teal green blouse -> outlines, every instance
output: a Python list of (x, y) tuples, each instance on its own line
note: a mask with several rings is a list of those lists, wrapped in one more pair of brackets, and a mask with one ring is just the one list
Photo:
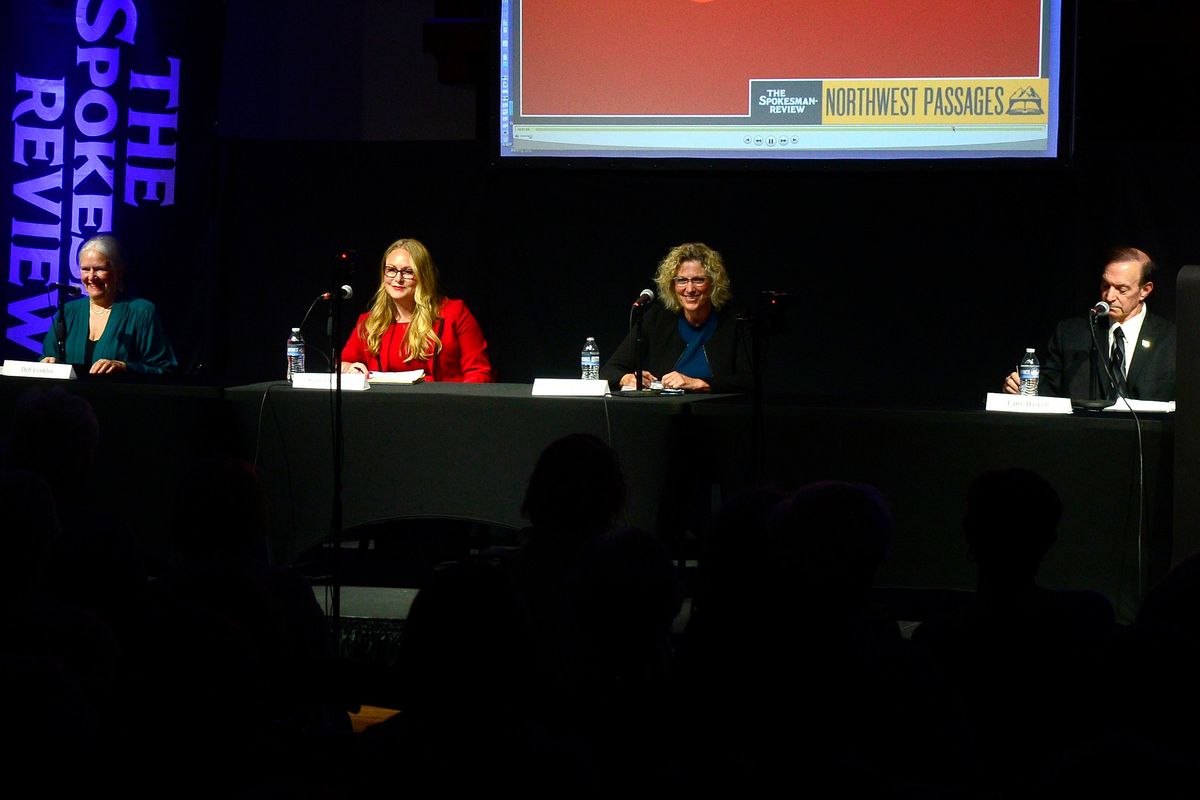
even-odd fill
[[(176, 371), (177, 360), (154, 305), (147, 300), (135, 298), (117, 300), (113, 305), (103, 335), (95, 342), (91, 363), (84, 363), (89, 327), (88, 321), (89, 305), (87, 297), (67, 303), (59, 313), (65, 313), (66, 329), (65, 345), (67, 362), (88, 369), (98, 359), (113, 359), (125, 362), (130, 372), (138, 373), (161, 374)], [(63, 360), (58, 352), (56, 332), (57, 315), (43, 341), (43, 356)]]

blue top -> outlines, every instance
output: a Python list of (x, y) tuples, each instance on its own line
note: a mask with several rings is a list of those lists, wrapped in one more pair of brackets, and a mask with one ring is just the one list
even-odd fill
[(707, 379), (713, 377), (713, 372), (705, 351), (704, 346), (712, 337), (717, 327), (717, 313), (715, 308), (704, 323), (698, 326), (694, 326), (688, 322), (683, 314), (678, 315), (678, 333), (686, 344), (685, 349), (674, 366), (675, 371), (692, 378)]
[[(113, 303), (104, 332), (94, 345), (90, 360), (86, 356), (87, 349), (89, 302), (86, 297), (65, 304), (60, 313), (64, 314), (66, 323), (66, 362), (89, 369), (97, 359), (113, 359), (125, 362), (130, 373), (160, 374), (176, 371), (177, 361), (154, 305), (149, 301), (137, 298), (119, 299)], [(43, 356), (63, 361), (58, 351), (56, 331), (57, 314), (43, 341)]]

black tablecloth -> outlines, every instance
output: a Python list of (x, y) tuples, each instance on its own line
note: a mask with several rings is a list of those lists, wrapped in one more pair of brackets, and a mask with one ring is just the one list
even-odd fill
[[(593, 433), (617, 449), (631, 489), (626, 522), (655, 531), (676, 548), (702, 528), (710, 507), (756, 480), (792, 486), (819, 479), (857, 480), (879, 486), (892, 505), (898, 527), (894, 550), (880, 581), (895, 586), (970, 588), (975, 581), (960, 527), (965, 493), (971, 479), (987, 468), (1026, 466), (1048, 477), (1062, 495), (1065, 511), (1058, 541), (1047, 558), (1041, 577), (1047, 585), (1096, 589), (1107, 594), (1127, 620), (1140, 602), (1140, 592), (1167, 571), (1171, 558), (1173, 423), (1169, 417), (1143, 419), (1146, 497), (1142, 574), (1139, 581), (1137, 499), (1137, 433), (1126, 415), (1053, 416), (976, 412), (812, 408), (796, 402), (767, 405), (762, 418), (761, 464), (752, 464), (752, 407), (742, 397), (538, 398), (528, 385), (429, 384), (344, 393), (344, 529), (392, 518), (453, 517), (517, 528), (525, 524), (519, 511), (527, 479), (540, 452), (553, 439), (571, 432)], [(0, 378), (0, 407), (8, 418), (17, 395), (26, 388), (57, 386), (90, 399), (102, 429), (98, 463), (89, 476), (78, 465), (80, 491), (119, 505), (155, 560), (171, 560), (169, 520), (189, 503), (203, 503), (180, 484), (189, 461), (200, 455), (231, 453), (256, 460), (274, 511), (271, 547), (276, 561), (289, 563), (329, 535), (332, 504), (331, 399), (326, 392), (293, 389), (282, 381), (221, 389), (136, 381), (46, 381)], [(1013, 498), (1012, 525), (1020, 525), (1019, 498)]]
[[(894, 553), (879, 577), (882, 584), (973, 589), (974, 575), (961, 524), (968, 485), (983, 470), (1023, 466), (1044, 475), (1058, 491), (1065, 507), (1057, 541), (1046, 559), (1039, 577), (1046, 586), (1096, 589), (1107, 594), (1127, 620), (1140, 602), (1137, 537), (1138, 434), (1131, 416), (1091, 412), (1060, 416), (971, 411), (882, 410), (813, 408), (784, 404), (765, 409), (761, 475), (790, 486), (823, 479), (853, 480), (876, 485), (891, 502), (897, 525)], [(1146, 499), (1142, 588), (1164, 575), (1170, 564), (1172, 509), (1173, 422), (1169, 417), (1142, 415)], [(750, 459), (750, 406), (741, 400), (698, 405), (692, 414), (719, 453), (719, 480), (728, 488), (744, 485)], [(1011, 525), (1020, 525), (1020, 498), (1012, 498)]]
[[(475, 385), (426, 383), (409, 386), (376, 386), (364, 392), (343, 392), (344, 467), (343, 529), (395, 517), (456, 517), (516, 528), (527, 524), (520, 514), (525, 487), (541, 450), (555, 439), (573, 432), (592, 433), (616, 448), (630, 488), (626, 523), (652, 530), (672, 529), (673, 488), (683, 421), (691, 407), (711, 400), (705, 397), (601, 398), (532, 397), (530, 385), (506, 384)], [(272, 545), (276, 557), (287, 562), (329, 534), (332, 509), (332, 402), (327, 392), (293, 389), (283, 382), (230, 388), (227, 392), (245, 432), (255, 440), (259, 466), (277, 511), (277, 528)]]

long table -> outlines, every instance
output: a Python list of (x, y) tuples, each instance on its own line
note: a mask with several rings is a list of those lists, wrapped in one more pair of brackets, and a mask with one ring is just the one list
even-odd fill
[[(345, 530), (391, 518), (453, 517), (517, 529), (528, 523), (519, 514), (526, 485), (540, 452), (555, 439), (574, 432), (594, 434), (617, 449), (631, 490), (625, 520), (632, 525), (662, 532), (672, 525), (659, 514), (671, 516), (673, 475), (677, 472), (683, 421), (703, 397), (607, 398), (532, 397), (530, 385), (425, 383), (409, 386), (375, 386), (365, 392), (343, 392), (343, 526)], [(230, 388), (227, 392), (245, 433), (256, 443), (257, 460), (278, 513), (272, 551), (282, 561), (290, 561), (329, 535), (332, 510), (332, 402), (327, 392), (293, 389), (283, 382)]]
[[(452, 517), (514, 528), (526, 523), (519, 513), (526, 482), (542, 449), (557, 437), (576, 431), (595, 434), (617, 449), (631, 489), (626, 522), (657, 532), (675, 547), (700, 528), (712, 506), (759, 479), (787, 486), (827, 478), (863, 481), (878, 486), (891, 502), (898, 527), (893, 553), (880, 579), (892, 586), (971, 588), (975, 579), (960, 529), (968, 482), (985, 469), (1025, 465), (1054, 483), (1066, 506), (1059, 537), (1041, 572), (1045, 584), (1097, 589), (1108, 595), (1128, 620), (1144, 592), (1170, 566), (1174, 422), (1169, 418), (1142, 419), (1145, 503), (1139, 571), (1136, 431), (1128, 416), (1095, 414), (1060, 417), (961, 411), (814, 408), (799, 402), (776, 402), (763, 409), (760, 464), (752, 463), (752, 409), (746, 398), (711, 396), (639, 398), (533, 398), (530, 386), (428, 384), (344, 393), (343, 528), (396, 518)], [(172, 560), (168, 522), (183, 504), (204, 502), (179, 485), (187, 462), (196, 455), (231, 452), (256, 460), (274, 510), (271, 543), (275, 559), (289, 564), (329, 535), (332, 506), (332, 406), (329, 395), (276, 382), (220, 389), (139, 382), (76, 381), (58, 385), (89, 398), (101, 422), (101, 445), (94, 476), (80, 475), (81, 489), (98, 481), (117, 499), (154, 560)], [(0, 410), (9, 411), (19, 392), (48, 382), (0, 378)], [(1020, 525), (1019, 498), (1013, 498), (1013, 526)]]
[[(190, 504), (204, 501), (189, 494), (186, 477), (194, 459), (208, 455), (241, 454), (239, 440), (220, 387), (187, 385), (131, 376), (95, 378), (82, 377), (78, 380), (61, 381), (0, 377), (0, 418), (11, 424), (14, 408), (24, 392), (65, 391), (88, 399), (99, 423), (99, 440), (93, 464), (64, 463), (61, 469), (76, 476), (79, 497), (102, 513), (115, 514), (129, 524), (143, 546), (148, 568), (153, 571), (178, 560), (172, 541), (172, 526), (177, 514)], [(52, 446), (53, 436), (46, 431), (46, 447)]]
[[(719, 482), (729, 490), (748, 484), (744, 476), (757, 474), (786, 486), (832, 478), (876, 485), (891, 502), (897, 526), (893, 554), (881, 571), (880, 582), (895, 586), (973, 588), (975, 575), (961, 527), (970, 482), (984, 470), (1012, 467), (1030, 468), (1044, 477), (1059, 491), (1064, 508), (1058, 539), (1043, 564), (1039, 577), (1046, 586), (1100, 590), (1113, 601), (1122, 620), (1132, 618), (1145, 590), (1170, 569), (1173, 486), (1173, 419), (1142, 414), (1142, 459), (1145, 493), (1139, 549), (1138, 500), (1139, 466), (1137, 429), (1132, 418), (1125, 414), (1085, 412), (1062, 416), (966, 411), (895, 410), (810, 408), (799, 404), (772, 405), (765, 410), (759, 470), (746, 469), (751, 462), (751, 408), (743, 398), (697, 406), (693, 415), (716, 451), (722, 454)], [(1013, 497), (1010, 521), (1014, 531), (1021, 525), (1021, 498)]]

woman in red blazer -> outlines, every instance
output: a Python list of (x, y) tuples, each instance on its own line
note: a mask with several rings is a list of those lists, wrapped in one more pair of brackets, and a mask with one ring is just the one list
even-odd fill
[(486, 341), (476, 320), (462, 301), (443, 297), (438, 283), (436, 267), (428, 250), (416, 239), (399, 239), (386, 249), (381, 264), (381, 282), (367, 313), (362, 314), (342, 351), (341, 368), (343, 372), (393, 372), (424, 369), (425, 380), (488, 383), (493, 381)]

